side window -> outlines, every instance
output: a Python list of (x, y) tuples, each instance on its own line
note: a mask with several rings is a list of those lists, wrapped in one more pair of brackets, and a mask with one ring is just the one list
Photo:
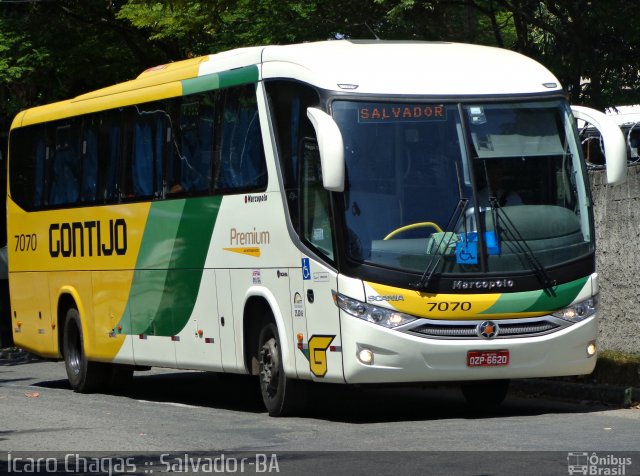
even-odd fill
[(124, 136), (123, 131), (123, 112), (120, 110), (113, 110), (100, 113), (98, 123), (98, 142), (100, 146), (98, 150), (98, 162), (97, 166), (98, 170), (97, 193), (96, 199), (100, 202), (105, 203), (113, 203), (118, 201), (120, 189), (120, 166), (123, 155), (124, 146), (123, 141)]
[(47, 152), (46, 139), (46, 130), (44, 125), (38, 125), (16, 129), (11, 132), (9, 144), (10, 148), (9, 159), (10, 159), (9, 172), (10, 188), (12, 199), (21, 207), (28, 210), (40, 208), (43, 204), (44, 194), (44, 175)]
[(306, 139), (302, 143), (300, 155), (301, 159), (301, 175), (300, 179), (301, 187), (302, 229), (302, 237), (309, 243), (330, 259), (334, 259), (332, 230), (330, 218), (330, 201), (329, 192), (323, 188), (320, 156), (317, 140)]
[(81, 195), (80, 199), (84, 202), (95, 202), (97, 198), (98, 160), (98, 134), (99, 126), (97, 118), (94, 116), (85, 119), (82, 131), (82, 164)]
[(266, 166), (256, 100), (255, 84), (226, 89), (220, 92), (219, 129), (217, 135), (217, 148), (215, 156), (215, 173), (214, 188), (217, 193), (232, 193), (265, 191), (267, 183), (267, 177)]
[(156, 198), (162, 196), (163, 186), (163, 167), (165, 154), (172, 134), (168, 112), (164, 103), (146, 103), (129, 109), (130, 127), (130, 151), (124, 172), (124, 183), (123, 198)]
[(202, 194), (210, 191), (213, 155), (214, 125), (214, 107), (216, 91), (182, 97), (179, 103), (179, 116), (176, 142), (171, 150), (176, 149), (167, 164), (166, 178), (167, 194), (173, 194), (183, 193), (190, 194)]
[(315, 132), (311, 123), (307, 117), (306, 111), (308, 107), (318, 106), (319, 100), (318, 94), (313, 88), (296, 82), (279, 80), (266, 83), (266, 87), (270, 104), (270, 111), (276, 131), (278, 154), (291, 221), (295, 229), (299, 231), (299, 204), (300, 176), (299, 172), (301, 144), (305, 137), (315, 137)]
[[(35, 126), (36, 132), (34, 136), (36, 139), (32, 145), (33, 149), (33, 156), (35, 163), (31, 161), (31, 156), (29, 156), (28, 165), (34, 167), (33, 200), (31, 203), (35, 209), (45, 206), (45, 196), (46, 182), (45, 175), (46, 167), (50, 154), (50, 148), (47, 143), (46, 138), (46, 128), (43, 124), (39, 126)], [(25, 189), (31, 191), (31, 182)]]
[(79, 130), (75, 120), (57, 122), (52, 124), (54, 143), (53, 154), (50, 161), (49, 174), (48, 204), (54, 206), (72, 204), (78, 202), (80, 191), (80, 143)]

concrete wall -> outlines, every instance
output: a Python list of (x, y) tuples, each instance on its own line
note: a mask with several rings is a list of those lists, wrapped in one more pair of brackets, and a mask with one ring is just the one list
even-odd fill
[(640, 354), (640, 166), (629, 166), (626, 184), (615, 186), (606, 185), (606, 171), (593, 171), (589, 172), (593, 197), (596, 232), (596, 268), (599, 275), (600, 290), (599, 311), (600, 319), (599, 342), (600, 349), (617, 350), (632, 353)]

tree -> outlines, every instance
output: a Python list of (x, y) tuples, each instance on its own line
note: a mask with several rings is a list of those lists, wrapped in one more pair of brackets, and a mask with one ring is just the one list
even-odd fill
[(629, 26), (629, 20), (635, 17), (635, 4), (626, 0), (597, 1), (593, 0), (375, 0), (387, 9), (385, 24), (388, 28), (387, 35), (394, 37), (412, 37), (417, 39), (462, 41), (499, 46), (518, 51), (543, 63), (556, 75), (567, 90), (571, 102), (588, 105), (601, 109), (615, 105), (640, 102), (640, 30)]
[(569, 93), (571, 102), (602, 109), (616, 105), (640, 102), (640, 59), (640, 30), (629, 26), (629, 20), (635, 16), (635, 6), (624, 0), (614, 0), (606, 2), (590, 0), (535, 1), (531, 0), (497, 0), (503, 8), (509, 11), (513, 16), (518, 39), (513, 48), (537, 59), (551, 69), (558, 77)]
[(239, 47), (266, 44), (281, 44), (346, 37), (374, 38), (373, 28), (384, 18), (384, 7), (369, 0), (352, 0), (348, 2), (333, 0), (209, 0), (194, 1), (174, 0), (163, 2), (151, 0), (131, 0), (119, 10), (118, 18), (130, 21), (132, 25), (146, 32), (150, 41), (155, 42), (170, 41), (181, 51), (181, 57), (217, 52)]
[(626, 0), (597, 1), (593, 0), (176, 0), (58, 0), (54, 2), (0, 3), (0, 117), (5, 131), (9, 118), (21, 108), (65, 98), (134, 77), (147, 67), (192, 56), (214, 53), (236, 47), (263, 44), (280, 44), (336, 38), (371, 39), (375, 38), (471, 42), (513, 49), (536, 59), (551, 69), (567, 89), (572, 102), (602, 108), (613, 105), (640, 101), (639, 74), (640, 30), (628, 27), (635, 13), (633, 3)]
[(54, 2), (24, 3), (0, 3), (0, 122), (5, 132), (11, 119), (20, 109), (67, 98), (104, 86), (135, 77), (141, 71), (149, 66), (166, 61), (169, 57), (166, 51), (154, 45), (150, 45), (144, 33), (132, 26), (129, 22), (118, 20), (115, 15), (121, 5), (117, 2), (98, 0), (62, 0)]

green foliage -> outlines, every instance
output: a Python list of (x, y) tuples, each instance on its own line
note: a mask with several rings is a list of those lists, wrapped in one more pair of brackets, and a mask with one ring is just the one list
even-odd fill
[(317, 5), (313, 2), (302, 2), (287, 0), (238, 0), (232, 8), (228, 8), (221, 12), (221, 19), (223, 26), (220, 32), (220, 39), (222, 44), (229, 46), (236, 44), (246, 45), (290, 43), (300, 41), (303, 37), (317, 39), (317, 28), (313, 23), (316, 19)]
[(12, 118), (20, 109), (67, 98), (104, 86), (129, 79), (151, 64), (166, 61), (168, 57), (164, 52), (149, 45), (145, 35), (125, 22), (115, 19), (114, 12), (119, 6), (117, 2), (106, 2), (102, 0), (61, 0), (56, 2), (18, 3), (0, 3), (0, 126), (4, 132)]
[(375, 2), (385, 8), (385, 36), (404, 39), (410, 38), (419, 40), (436, 41), (452, 41), (501, 46), (507, 47), (512, 46), (515, 38), (515, 28), (513, 24), (513, 18), (509, 11), (499, 6), (496, 0), (375, 0)]
[[(33, 45), (26, 35), (9, 31), (0, 23), (0, 82), (6, 83), (14, 81), (24, 77), (46, 62), (48, 55), (47, 51), (34, 49)], [(11, 61), (12, 57), (15, 57), (15, 61)]]
[(137, 29), (147, 33), (149, 42), (161, 45), (165, 42), (171, 42), (174, 46), (174, 51), (179, 51), (183, 57), (195, 54), (202, 54), (209, 53), (205, 50), (219, 27), (219, 22), (215, 22), (216, 8), (220, 6), (222, 2), (200, 1), (176, 1), (160, 2), (140, 0), (132, 0), (122, 6), (115, 18), (131, 23)]
[(237, 47), (264, 44), (280, 44), (337, 38), (371, 39), (375, 38), (470, 42), (509, 48), (533, 57), (551, 69), (567, 89), (573, 102), (601, 108), (617, 104), (640, 102), (640, 31), (628, 23), (635, 15), (633, 2), (622, 0), (601, 1), (589, 0), (169, 0), (59, 0), (55, 2), (0, 3), (0, 120), (3, 131), (11, 117), (21, 108), (74, 96), (83, 92), (132, 78), (147, 67), (191, 56), (213, 53)]
[(187, 56), (218, 52), (238, 47), (265, 44), (282, 44), (335, 38), (337, 36), (373, 38), (369, 25), (376, 25), (384, 16), (384, 9), (370, 0), (353, 0), (349, 2), (334, 0), (269, 0), (183, 1), (175, 0), (164, 2), (145, 0), (131, 0), (118, 11), (117, 18), (127, 20), (135, 27), (146, 32), (151, 42), (170, 41)]
[(601, 109), (615, 105), (634, 103), (640, 101), (640, 79), (639, 75), (640, 31), (629, 24), (629, 20), (634, 18), (637, 9), (633, 2), (622, 0), (603, 1), (587, 0), (536, 1), (530, 0), (499, 0), (513, 15), (517, 29), (518, 39), (514, 48), (539, 60), (554, 72), (568, 91), (572, 102), (589, 105)]

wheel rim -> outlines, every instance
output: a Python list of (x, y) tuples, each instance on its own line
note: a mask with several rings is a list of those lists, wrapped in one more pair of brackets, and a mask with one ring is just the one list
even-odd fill
[(276, 340), (272, 336), (262, 347), (260, 353), (260, 376), (261, 386), (263, 390), (269, 397), (273, 397), (276, 393), (278, 388), (279, 372), (279, 361), (280, 359)]
[(70, 325), (68, 332), (69, 332), (67, 341), (66, 358), (68, 366), (74, 375), (79, 375), (81, 368), (80, 336), (76, 325)]

